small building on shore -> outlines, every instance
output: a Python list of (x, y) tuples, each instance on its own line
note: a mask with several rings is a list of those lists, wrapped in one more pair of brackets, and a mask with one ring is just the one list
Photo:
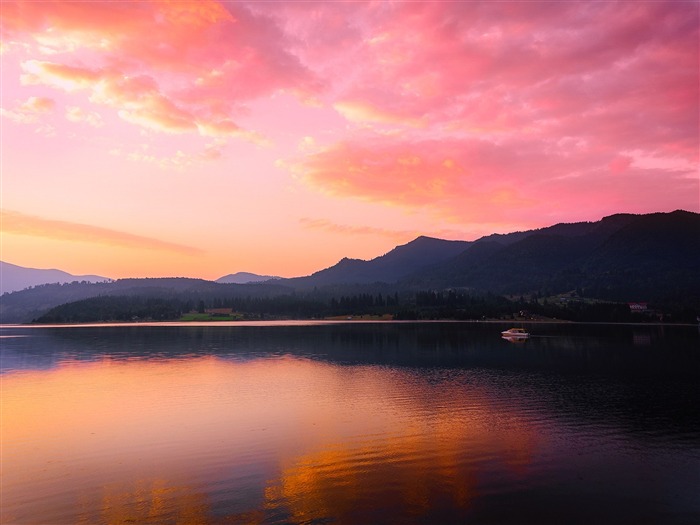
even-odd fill
[(648, 303), (646, 302), (629, 302), (628, 305), (630, 309), (631, 312), (636, 313), (644, 313), (648, 311)]
[(231, 308), (208, 308), (210, 309), (205, 309), (205, 313), (216, 316), (219, 315), (232, 315), (233, 313), (233, 309)]

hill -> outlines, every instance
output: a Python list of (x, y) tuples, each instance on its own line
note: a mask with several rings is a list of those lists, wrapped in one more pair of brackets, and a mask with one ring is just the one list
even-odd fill
[(272, 276), (267, 276), (246, 272), (238, 272), (236, 273), (226, 275), (215, 280), (215, 282), (225, 284), (246, 284), (280, 279), (280, 277)]
[(97, 297), (133, 297), (176, 300), (193, 309), (200, 301), (212, 304), (225, 298), (236, 297), (266, 298), (279, 296), (289, 293), (291, 289), (275, 284), (254, 283), (241, 285), (237, 284), (221, 284), (200, 279), (180, 278), (146, 278), (144, 279), (121, 279), (113, 282), (97, 283), (78, 282), (62, 284), (53, 284), (41, 285), (28, 289), (3, 295), (0, 299), (0, 323), (19, 323), (28, 322), (39, 317), (56, 306)]

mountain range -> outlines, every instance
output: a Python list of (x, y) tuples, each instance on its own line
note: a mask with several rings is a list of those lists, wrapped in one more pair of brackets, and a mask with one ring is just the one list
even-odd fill
[(614, 300), (642, 300), (697, 297), (700, 293), (700, 214), (679, 210), (674, 212), (642, 215), (619, 214), (606, 217), (599, 221), (561, 224), (529, 231), (489, 235), (472, 242), (450, 241), (421, 237), (382, 256), (368, 261), (344, 259), (334, 266), (306, 277), (279, 281), (297, 289), (342, 284), (392, 283), (401, 290), (414, 290), (462, 288), (500, 294), (557, 293), (578, 289), (585, 290), (593, 297)]
[[(640, 215), (616, 214), (595, 222), (564, 223), (529, 231), (490, 235), (470, 242), (420, 237), (369, 261), (344, 258), (335, 265), (304, 277), (284, 279), (241, 273), (222, 277), (216, 282), (197, 279), (124, 279), (94, 284), (84, 283), (40, 286), (3, 295), (0, 299), (0, 317), (2, 322), (25, 322), (57, 305), (100, 295), (152, 297), (177, 297), (214, 303), (229, 297), (252, 297), (269, 298), (293, 295), (297, 297), (312, 294), (317, 300), (362, 293), (398, 293), (407, 297), (419, 291), (455, 289), (512, 296), (534, 294), (545, 296), (574, 290), (581, 296), (610, 301), (646, 301), (671, 302), (700, 310), (700, 214), (679, 210), (672, 212)], [(71, 280), (89, 281), (83, 277), (71, 276)]]

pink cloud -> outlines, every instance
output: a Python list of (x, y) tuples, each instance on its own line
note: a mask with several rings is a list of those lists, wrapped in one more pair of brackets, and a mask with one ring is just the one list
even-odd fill
[(610, 170), (614, 174), (618, 174), (623, 173), (629, 169), (633, 160), (629, 157), (625, 156), (618, 156), (609, 163), (608, 166)]
[(96, 70), (42, 61), (32, 60), (23, 64), (24, 73), (23, 80), (24, 84), (42, 84), (68, 91), (87, 90), (91, 93), (90, 97), (91, 101), (116, 108), (123, 119), (146, 127), (175, 132), (182, 132), (196, 130), (195, 116), (182, 109), (161, 93), (154, 79), (144, 75), (133, 77), (126, 75), (115, 69)]
[[(523, 185), (519, 182), (523, 175), (507, 167), (518, 155), (511, 151), (501, 150), (489, 142), (433, 141), (410, 142), (389, 138), (368, 137), (363, 141), (340, 143), (316, 154), (302, 159), (292, 167), (308, 183), (334, 195), (347, 196), (409, 208), (425, 208), (446, 219), (456, 221), (493, 222), (493, 212), (488, 219), (482, 213), (490, 207), (500, 209), (496, 214), (506, 221), (512, 213), (508, 210), (536, 207), (538, 201), (527, 196), (536, 180)], [(524, 151), (520, 156), (526, 163), (528, 152)], [(533, 167), (523, 166), (522, 171)]]
[(42, 84), (68, 91), (89, 90), (91, 102), (109, 106), (117, 110), (118, 114), (122, 119), (146, 128), (173, 133), (197, 132), (203, 136), (224, 137), (242, 137), (255, 142), (264, 142), (264, 139), (254, 132), (243, 129), (221, 111), (210, 111), (206, 108), (193, 106), (165, 95), (152, 77), (144, 75), (130, 76), (117, 69), (94, 70), (42, 61), (32, 60), (23, 64), (24, 71), (23, 80), (24, 84)]
[(279, 91), (287, 91), (307, 97), (317, 81), (284, 47), (286, 35), (266, 17), (254, 14), (243, 4), (221, 3), (203, 0), (195, 2), (11, 2), (3, 13), (2, 35), (10, 41), (22, 41), (50, 60), (34, 59), (24, 62), (24, 84), (42, 84), (67, 91), (89, 90), (91, 101), (117, 108), (121, 117), (134, 124), (168, 132), (200, 132), (205, 135), (236, 136), (257, 140), (257, 135), (249, 130), (242, 130), (236, 120), (247, 101)]
[[(427, 207), (443, 218), (458, 221), (523, 221), (594, 217), (622, 210), (641, 212), (680, 207), (698, 210), (698, 118), (700, 92), (697, 9), (685, 3), (540, 3), (534, 2), (393, 3), (378, 9), (353, 10), (355, 17), (347, 17), (346, 32), (360, 34), (354, 45), (337, 37), (342, 44), (340, 57), (323, 57), (337, 73), (333, 100), (340, 113), (363, 129), (322, 151), (297, 161), (294, 167), (308, 183), (330, 193), (413, 208)], [(668, 169), (649, 169), (635, 164), (630, 152), (664, 163)], [(306, 63), (321, 54), (318, 50), (299, 51)], [(458, 169), (446, 170), (445, 158), (454, 162)]]
[(609, 153), (615, 149), (599, 151), (567, 141), (543, 149), (539, 140), (525, 137), (497, 144), (484, 140), (407, 141), (397, 138), (368, 135), (362, 139), (337, 144), (317, 153), (298, 160), (292, 167), (309, 184), (331, 194), (356, 198), (408, 208), (424, 208), (443, 220), (458, 223), (491, 223), (539, 225), (552, 221), (565, 221), (575, 217), (581, 220), (623, 210), (638, 212), (656, 210), (659, 206), (697, 209), (698, 181), (686, 167), (672, 167), (668, 169), (632, 167), (630, 158), (620, 157), (611, 164)]
[[(336, 7), (313, 4), (313, 10), (294, 4), (269, 9), (289, 31), (295, 32), (301, 41), (314, 43), (295, 47), (302, 61), (333, 79), (334, 105), (352, 121), (403, 123), (415, 123), (462, 132), (485, 130), (522, 132), (522, 128), (537, 129), (545, 125), (551, 134), (571, 131), (578, 116), (583, 118), (576, 134), (590, 136), (585, 125), (593, 125), (595, 133), (615, 120), (619, 129), (640, 132), (639, 119), (667, 124), (664, 132), (686, 136), (698, 127), (688, 128), (697, 112), (698, 86), (698, 11), (683, 3), (564, 3), (472, 2), (456, 3), (428, 2)], [(332, 36), (322, 23), (329, 19)], [(660, 130), (654, 126), (646, 128), (650, 134)]]

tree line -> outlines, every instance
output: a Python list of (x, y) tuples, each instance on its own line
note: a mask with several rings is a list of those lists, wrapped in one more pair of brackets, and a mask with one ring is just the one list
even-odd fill
[(539, 294), (515, 299), (489, 293), (472, 293), (460, 290), (426, 291), (378, 294), (363, 293), (326, 297), (318, 293), (280, 295), (273, 297), (215, 297), (179, 295), (160, 297), (104, 295), (62, 304), (33, 320), (37, 323), (63, 323), (155, 321), (174, 321), (191, 312), (204, 312), (211, 309), (231, 309), (245, 319), (322, 319), (328, 317), (366, 315), (390, 315), (399, 320), (455, 319), (460, 320), (553, 318), (572, 321), (605, 322), (647, 322), (652, 321), (695, 322), (696, 312), (683, 304), (651, 305), (648, 314), (632, 313), (627, 303), (571, 301), (560, 303), (543, 299)]

